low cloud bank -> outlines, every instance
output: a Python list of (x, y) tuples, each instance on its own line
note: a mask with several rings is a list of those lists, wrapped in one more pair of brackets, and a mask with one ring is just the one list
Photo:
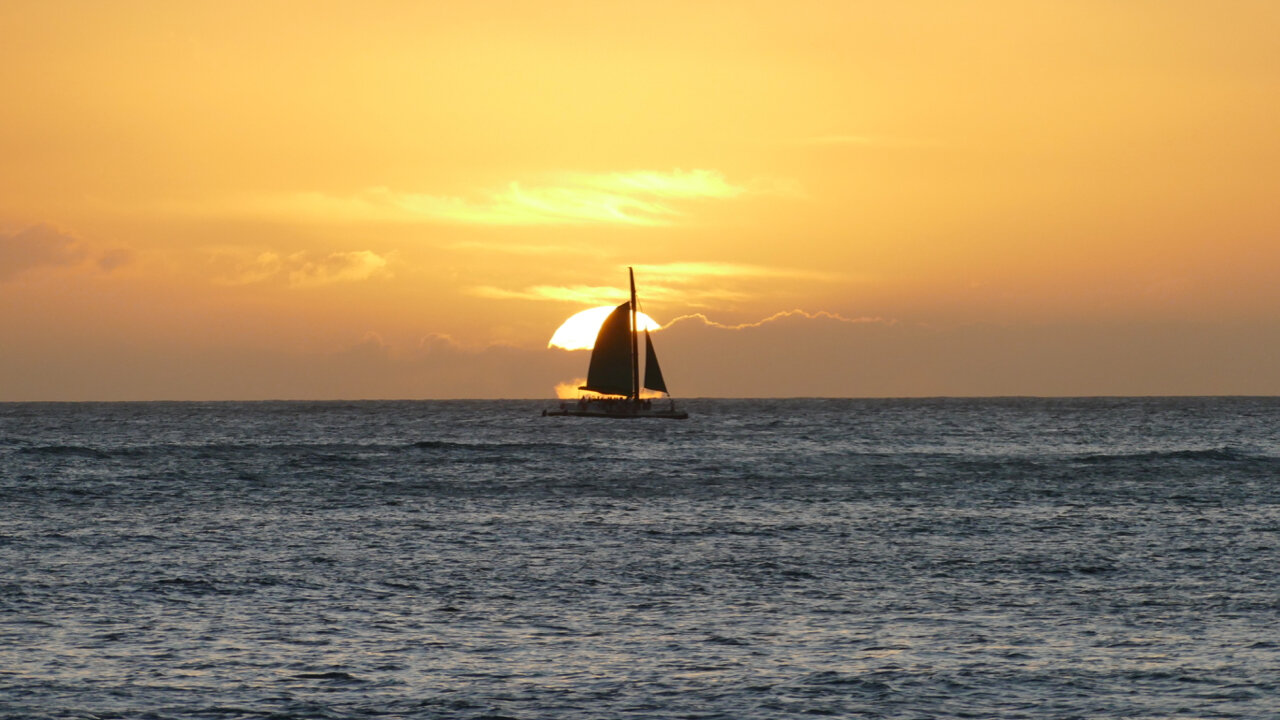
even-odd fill
[(80, 263), (87, 255), (82, 243), (74, 236), (47, 224), (36, 224), (14, 232), (0, 232), (0, 282), (11, 279), (29, 270), (41, 267), (74, 265)]
[(308, 353), (245, 347), (196, 350), (169, 346), (140, 347), (126, 341), (66, 353), (49, 362), (48, 351), (37, 347), (14, 348), (0, 357), (0, 401), (159, 400), (268, 400), (511, 398), (555, 398), (555, 382), (584, 372), (586, 353), (497, 345), (472, 348), (458, 344), (446, 336), (428, 335), (412, 347), (396, 347), (372, 333), (345, 348), (330, 352)]
[(1059, 324), (1027, 327), (977, 324), (941, 328), (830, 315), (785, 313), (761, 322), (729, 327), (691, 321), (670, 324), (658, 337), (663, 368), (674, 393), (718, 397), (796, 397), (1043, 396), (1280, 394), (1280, 323), (1221, 325), (1185, 323), (1111, 324)]
[[(653, 335), (667, 382), (676, 397), (910, 397), (933, 396), (1263, 395), (1280, 395), (1280, 322), (1228, 325), (1190, 324), (1067, 325), (1016, 327), (980, 324), (942, 328), (876, 321), (855, 321), (828, 313), (783, 313), (763, 322), (720, 327), (698, 319), (678, 322)], [(51, 360), (47, 349), (15, 347), (0, 356), (0, 400), (153, 400), (553, 398), (580, 385), (589, 360), (588, 352), (504, 346), (466, 347), (443, 335), (428, 335), (412, 347), (396, 347), (371, 334), (341, 351), (309, 354), (246, 348), (204, 350), (138, 347), (123, 340), (112, 346), (77, 347)]]
[(112, 248), (101, 252), (91, 248), (91, 244), (74, 234), (45, 223), (37, 223), (16, 231), (0, 231), (0, 283), (13, 280), (30, 271), (76, 268), (94, 253), (98, 256), (94, 265), (100, 272), (109, 273), (134, 262), (134, 252), (127, 248)]

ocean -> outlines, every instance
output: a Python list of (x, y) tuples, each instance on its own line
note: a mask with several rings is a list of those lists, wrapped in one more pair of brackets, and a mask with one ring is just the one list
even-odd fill
[(1280, 718), (1280, 398), (1106, 398), (1094, 399), (690, 400), (688, 421), (543, 418), (550, 401), (0, 404), (0, 718), (789, 718)]

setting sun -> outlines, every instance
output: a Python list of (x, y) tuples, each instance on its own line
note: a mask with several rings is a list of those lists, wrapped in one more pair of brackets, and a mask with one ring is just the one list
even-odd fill
[[(568, 350), (592, 349), (601, 325), (613, 310), (614, 306), (600, 306), (577, 313), (569, 318), (557, 329), (548, 343), (548, 347), (556, 347)], [(662, 327), (643, 312), (637, 312), (637, 322), (641, 330), (658, 330)]]

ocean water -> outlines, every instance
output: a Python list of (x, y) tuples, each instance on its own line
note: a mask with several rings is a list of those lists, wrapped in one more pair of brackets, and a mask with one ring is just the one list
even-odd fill
[(880, 718), (1262, 718), (1280, 715), (1280, 398), (688, 401), (689, 421), (542, 418), (538, 402), (0, 404), (0, 718), (767, 718), (824, 716)]

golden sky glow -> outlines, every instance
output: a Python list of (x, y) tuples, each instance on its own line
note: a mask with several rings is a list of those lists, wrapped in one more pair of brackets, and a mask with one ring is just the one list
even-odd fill
[[(1280, 4), (1263, 0), (1196, 1), (651, 3), (571, 2), (18, 2), (0, 4), (0, 93), (0, 337), (0, 399), (540, 396), (585, 371), (580, 354), (546, 349), (547, 337), (575, 312), (626, 300), (626, 266), (634, 266), (643, 309), (662, 324), (663, 365), (675, 395), (789, 395), (1280, 393), (1280, 42)], [(732, 349), (739, 354), (740, 377), (700, 364)]]

